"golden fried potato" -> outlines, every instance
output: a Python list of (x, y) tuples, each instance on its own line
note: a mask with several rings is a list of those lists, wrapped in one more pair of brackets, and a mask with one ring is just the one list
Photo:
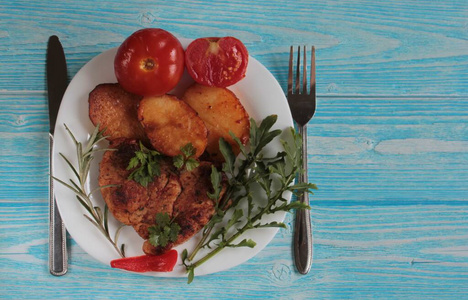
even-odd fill
[(144, 97), (141, 101), (138, 110), (138, 117), (145, 130), (146, 134), (149, 138), (151, 143), (156, 150), (168, 156), (175, 156), (181, 153), (180, 149), (190, 142), (196, 150), (194, 157), (199, 157), (205, 150), (207, 143), (207, 129), (203, 121), (191, 107), (176, 97), (171, 95), (164, 95), (153, 97)]
[(89, 94), (89, 118), (96, 127), (99, 123), (101, 129), (106, 128), (105, 135), (109, 136), (108, 139), (112, 140), (120, 138), (125, 138), (143, 140), (147, 140), (143, 127), (138, 120), (137, 109), (141, 97), (127, 92), (118, 84), (112, 84), (101, 84), (97, 86)]
[(219, 149), (219, 140), (222, 136), (231, 145), (236, 156), (240, 151), (239, 147), (229, 134), (230, 130), (245, 145), (249, 139), (250, 122), (248, 113), (233, 92), (226, 88), (211, 87), (195, 84), (188, 88), (182, 98), (189, 105), (196, 111), (205, 124), (208, 129), (208, 142), (206, 150), (210, 160), (221, 163), (224, 159)]

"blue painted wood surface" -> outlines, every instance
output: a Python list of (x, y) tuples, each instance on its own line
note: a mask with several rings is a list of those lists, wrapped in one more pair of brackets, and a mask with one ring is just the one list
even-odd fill
[[(463, 0), (431, 1), (249, 1), (245, 0), (187, 1), (22, 1), (0, 2), (0, 244), (0, 298), (82, 298), (171, 299), (269, 298), (286, 299), (339, 298), (462, 299), (468, 296), (468, 2)], [(250, 53), (268, 68), (284, 88), (286, 84), (288, 49), (291, 44), (314, 44), (317, 48), (318, 111), (309, 126), (309, 178), (321, 188), (311, 199), (314, 236), (314, 264), (309, 275), (300, 275), (294, 270), (291, 251), (292, 229), (281, 230), (269, 246), (248, 262), (225, 272), (197, 278), (190, 286), (182, 279), (155, 278), (125, 273), (99, 264), (70, 240), (70, 272), (64, 277), (52, 277), (47, 270), (48, 204), (47, 200), (48, 144), (47, 96), (45, 89), (45, 47), (49, 35), (58, 35), (63, 43), (71, 77), (91, 58), (103, 51), (116, 46), (135, 30), (145, 27), (160, 27), (186, 38), (232, 35), (244, 41)], [(287, 216), (287, 223), (292, 224), (293, 216)]]

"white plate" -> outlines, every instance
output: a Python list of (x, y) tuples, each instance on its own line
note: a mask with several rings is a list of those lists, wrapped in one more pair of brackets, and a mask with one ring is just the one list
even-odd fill
[[(113, 66), (113, 62), (117, 47), (97, 56), (90, 61), (76, 74), (66, 91), (59, 112), (55, 130), (55, 142), (53, 151), (54, 169), (54, 176), (66, 181), (74, 176), (59, 154), (60, 152), (76, 164), (76, 148), (65, 129), (64, 124), (68, 126), (79, 142), (85, 143), (94, 128), (88, 116), (88, 94), (98, 84), (116, 82)], [(230, 87), (242, 102), (250, 116), (259, 122), (268, 115), (277, 114), (278, 120), (274, 128), (285, 130), (293, 125), (291, 114), (283, 91), (277, 81), (267, 69), (254, 58), (250, 57), (246, 77), (238, 83)], [(68, 231), (80, 247), (97, 260), (107, 265), (118, 256), (113, 248), (96, 228), (82, 215), (87, 213), (69, 189), (56, 182), (54, 186), (57, 203), (62, 217)], [(279, 229), (273, 228), (251, 230), (241, 237), (238, 241), (244, 238), (252, 238), (258, 244), (253, 248), (235, 248), (225, 249), (216, 256), (195, 270), (196, 276), (218, 272), (241, 264), (254, 256), (266, 246), (273, 238)], [(125, 243), (127, 256), (143, 255), (141, 248), (143, 241), (128, 225), (120, 235), (119, 242)], [(96, 157), (91, 168), (88, 184), (89, 191), (97, 187), (98, 168), (101, 157)], [(144, 273), (149, 275), (169, 277), (177, 277), (186, 276), (180, 257), (174, 271), (167, 273)], [(181, 82), (172, 93), (178, 95), (194, 81), (185, 73)], [(179, 253), (184, 249), (192, 250), (199, 238), (198, 234), (184, 244), (176, 247)], [(278, 213), (263, 219), (267, 221), (283, 221), (285, 213)], [(103, 207), (104, 202), (99, 192), (93, 195), (94, 204)], [(279, 141), (269, 145), (267, 150), (273, 154), (280, 150)], [(109, 225), (112, 234), (119, 224), (112, 218)], [(184, 49), (191, 40), (181, 39)]]

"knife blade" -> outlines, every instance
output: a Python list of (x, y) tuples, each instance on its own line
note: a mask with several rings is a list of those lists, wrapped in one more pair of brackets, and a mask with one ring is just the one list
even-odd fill
[(53, 186), (53, 163), (52, 161), (54, 137), (54, 130), (59, 109), (62, 99), (68, 84), (67, 66), (64, 51), (61, 43), (56, 35), (50, 37), (48, 41), (47, 53), (46, 70), (48, 95), (50, 128), (49, 133), (49, 166), (51, 175), (49, 181), (49, 270), (52, 275), (59, 276), (66, 274), (68, 270), (68, 258), (66, 240), (66, 230), (56, 205)]

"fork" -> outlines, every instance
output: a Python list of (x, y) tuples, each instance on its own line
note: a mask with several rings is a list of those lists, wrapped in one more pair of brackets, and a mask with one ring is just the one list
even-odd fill
[[(302, 92), (300, 92), (300, 56), (301, 49), (298, 45), (297, 54), (297, 60), (295, 82), (293, 91), (293, 46), (291, 46), (290, 51), (288, 81), (288, 89), (287, 98), (293, 118), (297, 125), (299, 134), (302, 136), (302, 164), (303, 170), (298, 177), (298, 183), (308, 182), (307, 165), (307, 124), (314, 115), (316, 108), (316, 87), (315, 64), (315, 47), (312, 45), (311, 54), (310, 88), (307, 92), (307, 71), (306, 48), (304, 45), (303, 50)], [(312, 233), (310, 215), (310, 209), (298, 209), (296, 215), (294, 235), (294, 259), (297, 270), (302, 274), (307, 274), (310, 269), (312, 261)], [(309, 205), (309, 194), (305, 191), (297, 200)]]

